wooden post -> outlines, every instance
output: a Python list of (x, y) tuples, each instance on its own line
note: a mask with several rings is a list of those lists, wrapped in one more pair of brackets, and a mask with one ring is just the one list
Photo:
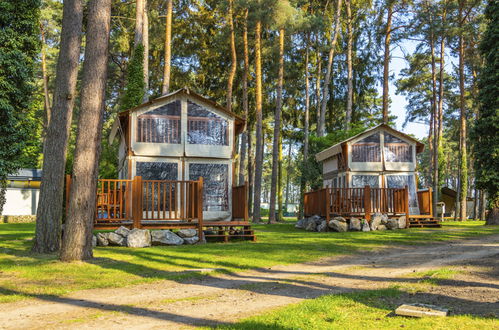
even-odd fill
[(366, 185), (364, 189), (364, 204), (365, 220), (369, 222), (370, 222), (371, 218), (371, 187), (367, 185)]
[(325, 199), (326, 199), (324, 204), (326, 211), (325, 209), (326, 222), (329, 227), (330, 217), (330, 207), (331, 209), (330, 200), (330, 188), (325, 187)]
[(203, 236), (203, 177), (199, 177), (197, 191), (198, 198), (197, 203), (198, 223), (198, 236), (200, 241), (202, 240)]
[(432, 188), (430, 187), (428, 188), (429, 198), (429, 214), (431, 215), (432, 219), (434, 218), (433, 207), (433, 199)]
[(141, 228), (141, 219), (143, 214), (142, 205), (142, 198), (143, 200), (142, 192), (143, 188), (142, 181), (142, 176), (136, 176), (133, 180), (132, 190), (133, 210), (133, 223), (132, 228)]
[(409, 228), (410, 223), (409, 218), (409, 190), (407, 184), (404, 188), (404, 209), (406, 216), (406, 228)]
[(243, 194), (244, 198), (244, 221), (249, 221), (248, 198), (248, 181), (245, 181), (244, 186), (244, 192)]
[(69, 209), (69, 200), (70, 194), (71, 180), (71, 176), (68, 174), (67, 173), (65, 180), (66, 184), (65, 199), (66, 197), (65, 205), (66, 217), (67, 217)]

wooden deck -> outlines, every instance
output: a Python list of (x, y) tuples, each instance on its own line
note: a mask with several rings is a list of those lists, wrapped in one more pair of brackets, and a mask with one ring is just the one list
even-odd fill
[[(96, 207), (94, 221), (94, 230), (113, 230), (123, 226), (131, 229), (135, 228), (148, 229), (197, 229), (200, 237), (204, 234), (207, 239), (220, 239), (226, 242), (230, 239), (237, 238), (257, 240), (249, 222), (247, 201), (248, 183), (232, 188), (232, 221), (203, 221), (203, 177), (196, 181), (143, 180), (140, 176), (132, 180), (104, 179), (99, 179), (96, 195)], [(68, 205), (71, 183), (71, 176), (66, 176), (66, 210)]]

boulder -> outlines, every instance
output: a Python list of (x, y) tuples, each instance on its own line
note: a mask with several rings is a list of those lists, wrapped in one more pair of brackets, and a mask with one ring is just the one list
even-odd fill
[(377, 216), (376, 215), (371, 219), (370, 226), (371, 230), (373, 231), (378, 229), (378, 225), (379, 227), (381, 224), (382, 218), (381, 220), (381, 215)]
[(295, 228), (304, 229), (305, 229), (307, 221), (307, 219), (305, 218), (298, 220), (296, 224), (295, 223)]
[(313, 221), (308, 220), (306, 225), (305, 230), (310, 231), (316, 231), (317, 225), (317, 223), (316, 222), (312, 220)]
[(94, 234), (92, 237), (92, 246), (94, 249), (97, 245), (97, 238)]
[(109, 244), (108, 237), (108, 233), (98, 233), (96, 236), (97, 241), (97, 245), (100, 246), (108, 246)]
[(168, 230), (155, 230), (157, 231), (152, 231), (151, 234), (152, 245), (179, 245), (183, 244), (184, 240), (183, 239), (172, 232)]
[(149, 231), (150, 230), (145, 230), (136, 228), (132, 230), (128, 233), (127, 240), (127, 245), (128, 247), (137, 248), (147, 247), (151, 246), (151, 235)]
[(377, 229), (378, 231), (382, 231), (387, 230), (387, 227), (385, 225), (381, 224), (379, 225), (378, 225)]
[(341, 217), (337, 217), (333, 218), (333, 220), (341, 222), (346, 223), (347, 221), (345, 218)]
[(130, 231), (129, 229), (123, 226), (121, 226), (114, 232), (117, 234), (122, 236), (123, 237), (127, 237)]
[(389, 219), (387, 214), (382, 214), (381, 217), (381, 224), (385, 224), (387, 223)]
[(315, 215), (313, 216), (308, 218), (308, 222), (315, 222), (317, 226), (318, 225), (323, 221), (322, 217), (318, 216), (320, 215)]
[(177, 232), (177, 235), (183, 238), (190, 238), (196, 236), (197, 236), (198, 232), (196, 229), (182, 229)]
[(199, 241), (199, 237), (198, 236), (194, 236), (192, 237), (187, 237), (183, 238), (184, 242), (184, 244), (192, 245), (193, 244), (197, 243)]
[(385, 225), (387, 229), (394, 230), (394, 229), (398, 229), (399, 223), (398, 225), (398, 220), (396, 219), (389, 219)]
[(326, 232), (328, 227), (327, 224), (327, 223), (324, 219), (316, 228), (317, 232)]
[(329, 222), (329, 229), (330, 227), (333, 231), (340, 232), (346, 232), (348, 228), (348, 226), (346, 222), (344, 222), (336, 220), (333, 220)]
[(400, 218), (399, 216), (398, 223), (398, 227), (401, 229), (405, 229), (407, 224), (406, 216), (401, 216)]
[(361, 222), (361, 227), (363, 232), (368, 232), (370, 231), (370, 227), (368, 222), (366, 220), (362, 219)]
[(349, 230), (352, 231), (361, 231), (362, 227), (361, 224), (361, 220), (360, 220), (356, 218), (351, 218), (349, 222)]
[(126, 242), (126, 239), (122, 236), (114, 232), (110, 232), (112, 233), (108, 233), (107, 237), (109, 244), (109, 245), (118, 246), (125, 246)]

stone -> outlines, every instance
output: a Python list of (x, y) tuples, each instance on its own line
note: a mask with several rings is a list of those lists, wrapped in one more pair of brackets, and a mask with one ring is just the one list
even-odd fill
[(379, 231), (383, 231), (388, 229), (387, 228), (386, 225), (381, 224), (377, 226), (377, 230)]
[(150, 230), (147, 230), (135, 228), (136, 229), (131, 230), (128, 235), (127, 238), (127, 246), (129, 247), (136, 248), (140, 248), (147, 247), (151, 246), (151, 235), (149, 231)]
[(198, 232), (196, 229), (182, 229), (177, 232), (177, 235), (183, 238), (190, 238), (196, 236), (197, 236)]
[(94, 234), (92, 237), (92, 246), (94, 249), (97, 245), (97, 238)]
[(405, 229), (407, 224), (406, 216), (401, 216), (400, 218), (399, 216), (398, 223), (398, 227), (401, 229)]
[(397, 219), (390, 219), (385, 223), (386, 228), (391, 230), (398, 229), (399, 224)]
[(184, 242), (184, 244), (186, 244), (190, 245), (195, 244), (199, 241), (199, 237), (197, 236), (193, 236), (195, 237), (187, 237), (183, 238)]
[(381, 214), (381, 224), (385, 224), (387, 223), (389, 219), (387, 214)]
[(123, 237), (127, 237), (130, 231), (129, 229), (123, 226), (120, 226), (116, 231), (115, 229), (115, 233), (122, 236)]
[(307, 223), (307, 219), (305, 218), (298, 220), (296, 224), (295, 223), (295, 228), (301, 229), (305, 229), (306, 223)]
[(367, 221), (363, 219), (364, 220), (361, 220), (362, 231), (364, 232), (368, 232), (370, 231), (370, 227), (368, 222)]
[(183, 239), (172, 232), (168, 230), (156, 230), (151, 232), (151, 235), (152, 245), (179, 245), (183, 244), (184, 240)]
[(330, 227), (333, 231), (340, 232), (346, 232), (348, 228), (347, 223), (345, 222), (340, 221), (336, 220), (331, 220), (329, 223), (329, 229)]
[(97, 245), (100, 246), (108, 246), (109, 244), (108, 237), (108, 233), (98, 233), (96, 236), (97, 241)]
[(312, 220), (312, 221), (309, 220), (306, 225), (305, 230), (310, 231), (316, 231), (317, 225), (317, 223), (316, 222)]
[(313, 216), (309, 218), (308, 217), (308, 222), (312, 222), (312, 221), (316, 223), (316, 225), (320, 224), (323, 220), (321, 216), (317, 215), (315, 215)]
[(415, 303), (416, 304), (404, 304), (400, 306), (395, 310), (395, 314), (398, 315), (416, 317), (444, 317), (448, 315), (449, 310), (444, 308), (432, 305)]
[(381, 215), (376, 216), (376, 215), (371, 219), (370, 226), (371, 230), (373, 231), (377, 230), (379, 225), (381, 225)]
[(347, 221), (345, 218), (341, 217), (336, 217), (331, 220), (333, 220), (346, 223)]
[(324, 219), (318, 226), (317, 224), (316, 231), (319, 232), (326, 232), (328, 227), (327, 224), (327, 223)]
[(109, 244), (109, 245), (118, 246), (125, 246), (126, 242), (126, 239), (122, 236), (114, 232), (110, 232), (112, 233), (108, 233), (107, 237)]
[(352, 231), (360, 231), (362, 230), (361, 221), (360, 219), (355, 218), (351, 218), (349, 222), (349, 230)]

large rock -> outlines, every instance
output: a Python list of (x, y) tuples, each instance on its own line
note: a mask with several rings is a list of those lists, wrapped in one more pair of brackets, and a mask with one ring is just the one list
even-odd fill
[(326, 232), (328, 227), (327, 224), (327, 223), (324, 219), (318, 226), (317, 224), (316, 231), (319, 232)]
[(398, 220), (398, 227), (401, 229), (405, 229), (407, 224), (406, 216), (400, 216)]
[(348, 226), (346, 222), (344, 222), (336, 220), (331, 220), (329, 223), (329, 229), (330, 227), (333, 231), (340, 232), (346, 232), (348, 228)]
[(362, 231), (364, 232), (368, 232), (370, 231), (370, 227), (368, 222), (366, 220), (362, 219), (361, 222)]
[(387, 223), (389, 219), (387, 214), (382, 214), (381, 217), (381, 224), (385, 224)]
[(322, 217), (318, 215), (313, 215), (315, 216), (312, 216), (308, 218), (308, 222), (315, 222), (317, 226), (318, 225), (323, 221)]
[(351, 218), (349, 222), (349, 230), (352, 231), (361, 231), (362, 227), (361, 225), (361, 221), (359, 219), (355, 218)]
[(339, 216), (337, 217), (333, 217), (335, 218), (331, 219), (337, 221), (345, 223), (348, 221), (344, 218)]
[(305, 229), (306, 223), (307, 225), (307, 219), (305, 218), (298, 220), (296, 224), (295, 223), (295, 227), (301, 229)]
[(97, 245), (100, 246), (108, 246), (109, 244), (108, 237), (108, 233), (98, 233), (96, 236), (97, 241)]
[(385, 225), (381, 224), (379, 226), (378, 224), (377, 230), (379, 231), (383, 231), (387, 229), (387, 227)]
[(199, 241), (199, 237), (197, 236), (193, 236), (195, 237), (187, 237), (183, 238), (184, 244), (186, 244), (190, 245), (195, 244)]
[(305, 230), (310, 231), (316, 231), (317, 225), (318, 224), (314, 221), (308, 220), (306, 225)]
[(97, 237), (94, 235), (92, 235), (92, 246), (94, 249), (97, 245)]
[(149, 231), (141, 229), (136, 228), (132, 230), (128, 233), (127, 240), (127, 245), (128, 247), (137, 248), (147, 247), (151, 246), (151, 236)]
[(394, 229), (398, 229), (399, 224), (397, 219), (389, 219), (385, 225), (387, 229), (394, 230)]
[(183, 244), (184, 240), (183, 239), (172, 232), (168, 230), (155, 230), (157, 231), (152, 231), (151, 234), (152, 245), (179, 245)]
[(115, 232), (116, 234), (121, 235), (121, 236), (126, 238), (128, 235), (130, 231), (129, 229), (123, 226), (120, 226)]
[(378, 229), (378, 226), (380, 226), (382, 221), (381, 214), (377, 215), (374, 215), (370, 222), (370, 227), (372, 231), (374, 231)]
[(196, 229), (182, 229), (177, 232), (177, 235), (183, 238), (190, 238), (196, 236), (197, 236), (198, 232)]
[(110, 232), (112, 233), (108, 233), (107, 237), (109, 244), (109, 245), (118, 246), (125, 246), (126, 242), (126, 238), (114, 232)]

